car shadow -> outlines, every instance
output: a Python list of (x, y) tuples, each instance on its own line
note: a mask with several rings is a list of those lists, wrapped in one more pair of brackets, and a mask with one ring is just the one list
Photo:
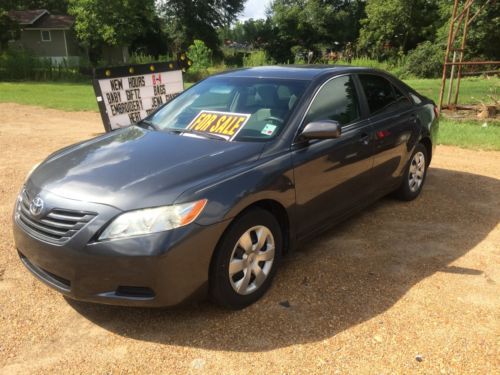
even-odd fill
[(480, 243), (498, 224), (500, 217), (500, 180), (479, 175), (431, 167), (423, 194), (414, 202), (404, 203), (387, 197), (361, 213), (303, 246), (296, 252), (286, 257), (281, 265), (272, 288), (262, 300), (242, 311), (225, 311), (207, 302), (197, 305), (170, 310), (126, 308), (91, 304), (68, 300), (69, 304), (84, 317), (105, 329), (120, 335), (150, 342), (231, 351), (264, 351), (286, 346), (323, 340), (364, 321), (368, 320), (389, 309), (416, 284), (437, 272), (457, 273), (462, 277), (485, 277), (480, 270), (457, 267), (449, 265)]

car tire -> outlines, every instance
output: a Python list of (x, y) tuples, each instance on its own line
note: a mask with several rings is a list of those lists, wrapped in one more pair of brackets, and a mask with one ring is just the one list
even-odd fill
[(210, 295), (212, 300), (220, 306), (230, 309), (242, 309), (257, 301), (269, 288), (278, 266), (281, 258), (283, 244), (282, 231), (276, 218), (270, 212), (260, 208), (252, 208), (235, 219), (219, 242), (212, 260), (210, 276)]
[(428, 162), (428, 153), (426, 148), (422, 143), (418, 143), (415, 148), (412, 154), (409, 162), (404, 174), (402, 183), (396, 192), (397, 196), (402, 200), (407, 201), (413, 200), (419, 196), (424, 185), (427, 172)]

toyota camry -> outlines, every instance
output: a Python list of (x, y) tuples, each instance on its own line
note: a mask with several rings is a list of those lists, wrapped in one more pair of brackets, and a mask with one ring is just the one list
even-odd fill
[(227, 308), (242, 308), (256, 301), (268, 290), (284, 256), (309, 239), (389, 193), (393, 193), (405, 201), (414, 200), (421, 192), (433, 154), (438, 128), (438, 112), (434, 103), (391, 75), (378, 70), (335, 66), (296, 67), (291, 66), (243, 69), (212, 76), (196, 84), (138, 123), (65, 148), (49, 156), (27, 176), (16, 201), (13, 217), (14, 237), (20, 260), (37, 278), (70, 298), (99, 303), (135, 306), (171, 306), (206, 297)]

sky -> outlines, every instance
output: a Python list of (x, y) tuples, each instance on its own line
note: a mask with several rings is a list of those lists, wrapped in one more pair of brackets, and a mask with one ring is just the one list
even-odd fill
[(242, 14), (239, 18), (241, 20), (246, 20), (251, 18), (256, 19), (261, 19), (265, 18), (265, 12), (268, 5), (270, 4), (271, 0), (247, 0), (245, 6), (244, 10)]

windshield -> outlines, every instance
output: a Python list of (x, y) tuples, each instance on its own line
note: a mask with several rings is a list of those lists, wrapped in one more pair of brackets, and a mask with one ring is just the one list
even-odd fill
[[(179, 131), (185, 129), (194, 133), (201, 133), (199, 129), (206, 131), (210, 136), (209, 130), (219, 130), (219, 137), (224, 138), (224, 134), (233, 134), (224, 139), (242, 141), (260, 141), (272, 139), (285, 127), (289, 116), (303, 93), (308, 82), (300, 80), (268, 79), (262, 78), (239, 78), (222, 76), (207, 79), (187, 90), (160, 109), (146, 120), (156, 128), (162, 130)], [(193, 127), (197, 122), (201, 126)]]

